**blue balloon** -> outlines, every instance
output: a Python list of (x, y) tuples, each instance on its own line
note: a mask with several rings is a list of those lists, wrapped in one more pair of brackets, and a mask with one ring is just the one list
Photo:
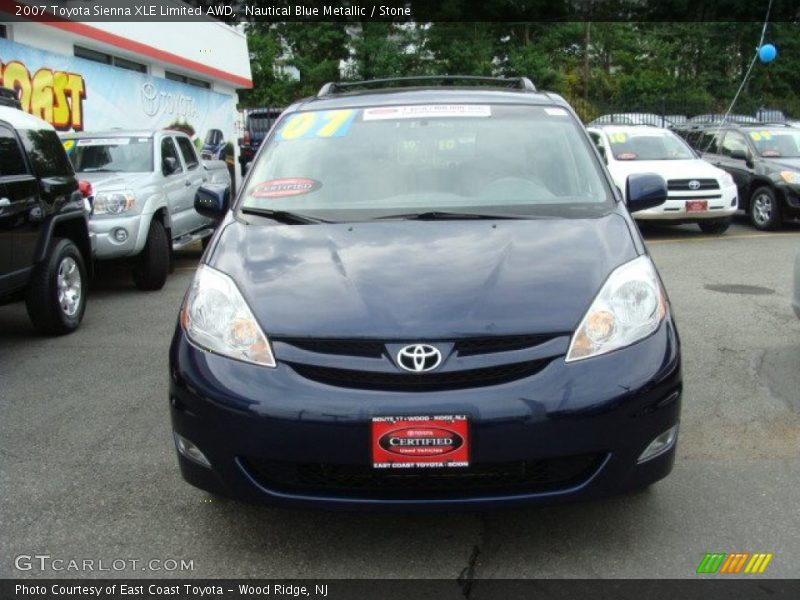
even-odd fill
[(772, 44), (765, 44), (760, 47), (758, 52), (760, 60), (764, 63), (768, 63), (772, 61), (776, 58), (777, 54), (777, 48)]

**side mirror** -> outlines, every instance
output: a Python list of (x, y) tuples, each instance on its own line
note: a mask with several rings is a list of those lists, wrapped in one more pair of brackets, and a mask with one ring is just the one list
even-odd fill
[(628, 210), (632, 213), (658, 206), (665, 202), (668, 194), (667, 185), (665, 181), (661, 176), (654, 173), (644, 173), (640, 174), (633, 174), (628, 177), (626, 184), (626, 193)]
[(229, 209), (230, 201), (230, 187), (223, 184), (207, 184), (200, 187), (196, 193), (194, 203), (194, 208), (199, 214), (216, 222), (221, 221)]
[(738, 148), (733, 150), (732, 150), (730, 155), (732, 159), (743, 160), (747, 161), (749, 158), (748, 153), (744, 149)]
[(165, 176), (168, 176), (174, 173), (178, 170), (178, 164), (177, 160), (173, 157), (164, 157), (162, 163), (162, 171)]

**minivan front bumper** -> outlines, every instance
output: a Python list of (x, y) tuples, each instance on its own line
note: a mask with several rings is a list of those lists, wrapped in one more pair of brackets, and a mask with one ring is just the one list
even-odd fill
[[(189, 483), (216, 494), (277, 505), (337, 508), (487, 508), (588, 499), (646, 486), (668, 475), (674, 462), (675, 440), (654, 456), (640, 463), (640, 457), (653, 440), (672, 430), (677, 434), (682, 392), (679, 340), (669, 315), (654, 334), (632, 346), (600, 356), (567, 364), (562, 354), (551, 359), (540, 371), (513, 381), (485, 387), (427, 392), (404, 392), (355, 389), (309, 380), (283, 361), (277, 351), (278, 367), (273, 369), (238, 362), (197, 348), (178, 325), (170, 350), (170, 408), (174, 432), (195, 446), (210, 463), (210, 468), (178, 454), (182, 474)], [(372, 416), (429, 414), (466, 414), (470, 419), (471, 465), (463, 471), (449, 470), (448, 478), (419, 481), (414, 475), (401, 481), (377, 478), (371, 466), (370, 429)]]

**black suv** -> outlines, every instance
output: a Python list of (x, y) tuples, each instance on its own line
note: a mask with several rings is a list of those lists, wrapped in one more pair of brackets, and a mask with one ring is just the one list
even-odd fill
[(774, 230), (779, 228), (784, 220), (800, 217), (800, 130), (783, 124), (738, 125), (724, 124), (689, 125), (675, 130), (706, 160), (731, 174), (737, 185), (739, 196), (739, 206), (746, 211), (753, 225), (759, 230)]
[(84, 201), (79, 190), (78, 182), (62, 145), (54, 129), (46, 122), (14, 108), (0, 106), (0, 304), (25, 299), (30, 320), (39, 331), (51, 334), (62, 334), (74, 331), (80, 325), (85, 309), (92, 250)]

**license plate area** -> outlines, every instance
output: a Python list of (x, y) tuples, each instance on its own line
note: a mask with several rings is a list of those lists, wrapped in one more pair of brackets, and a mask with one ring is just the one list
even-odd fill
[(708, 201), (704, 200), (690, 200), (686, 202), (686, 212), (689, 213), (706, 212), (708, 209)]
[(466, 415), (418, 415), (414, 416), (377, 416), (372, 418), (371, 427), (371, 451), (373, 468), (378, 469), (453, 468), (465, 468), (469, 466), (470, 441), (469, 434), (469, 421)]

